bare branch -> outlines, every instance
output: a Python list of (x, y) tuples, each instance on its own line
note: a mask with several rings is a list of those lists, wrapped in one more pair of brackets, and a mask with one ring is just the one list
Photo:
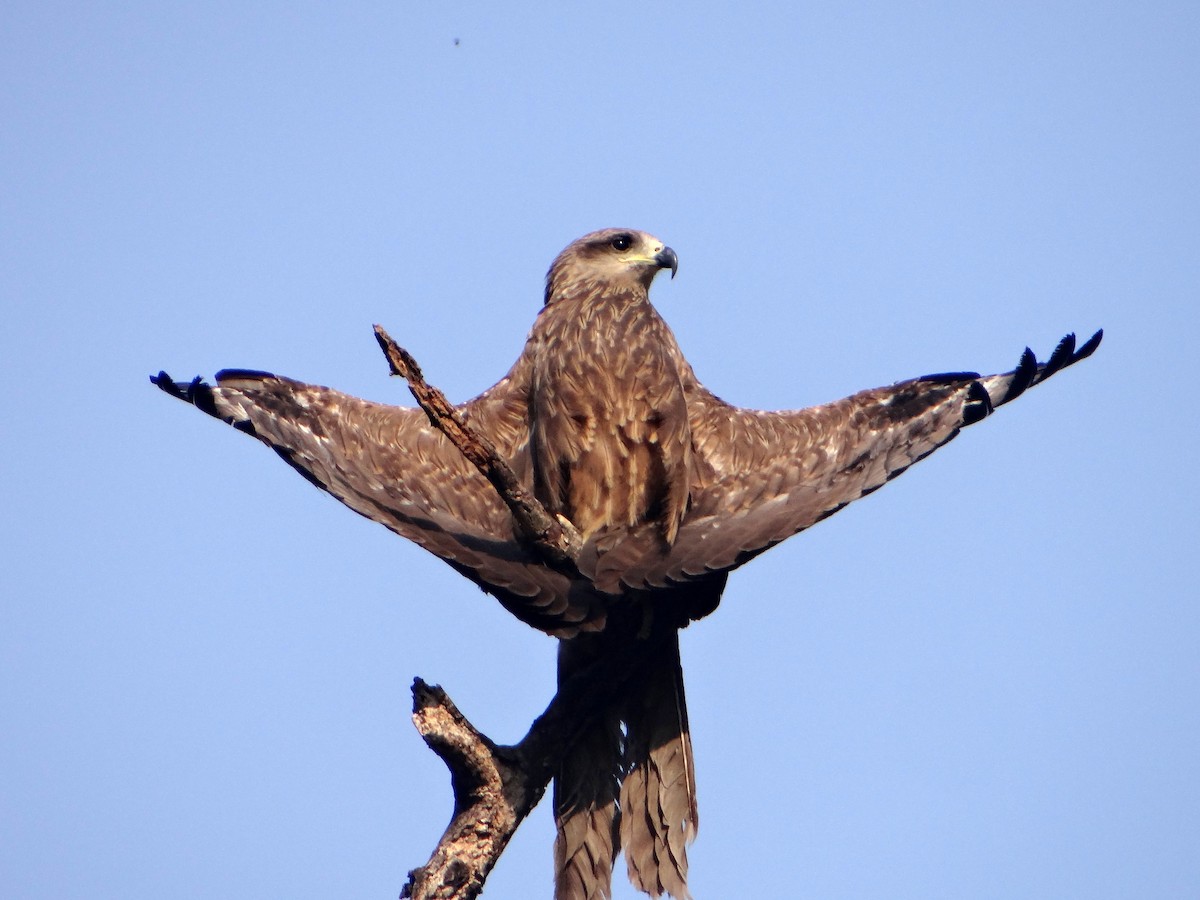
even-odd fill
[(450, 771), (454, 798), (454, 816), (426, 865), (412, 871), (400, 896), (417, 900), (469, 900), (478, 896), (488, 875), (516, 829), (540, 799), (546, 785), (528, 786), (522, 772), (506, 761), (501, 750), (466, 719), (440, 687), (428, 685), (418, 677), (413, 684), (414, 709), (413, 721), (428, 746), (444, 761)]
[(532, 494), (524, 488), (507, 462), (501, 458), (492, 442), (469, 425), (440, 390), (427, 384), (416, 360), (393, 340), (381, 326), (376, 324), (373, 331), (388, 362), (392, 374), (405, 378), (416, 401), (432, 422), (490, 482), (511, 511), (521, 533), (555, 565), (574, 564), (580, 548), (580, 535), (569, 521), (550, 514)]
[[(575, 739), (641, 672), (645, 657), (632, 654), (628, 641), (617, 641), (610, 653), (601, 654), (596, 662), (563, 685), (520, 742), (513, 746), (497, 745), (468, 721), (442, 689), (415, 678), (413, 722), (427, 744), (450, 769), (454, 803), (453, 817), (426, 865), (411, 871), (401, 897), (417, 900), (469, 900), (478, 896), (487, 877), (519, 825), (540, 800)], [(633, 623), (625, 617), (619, 617), (614, 632)], [(599, 640), (611, 640), (612, 634), (594, 636)]]

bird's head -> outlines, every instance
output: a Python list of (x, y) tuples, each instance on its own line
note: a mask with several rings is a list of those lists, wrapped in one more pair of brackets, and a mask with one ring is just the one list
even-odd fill
[(678, 268), (678, 259), (674, 251), (652, 235), (631, 229), (610, 228), (591, 233), (573, 242), (562, 251), (552, 264), (547, 275), (545, 299), (546, 304), (583, 295), (593, 295), (633, 289), (644, 294), (660, 269), (669, 268), (673, 278)]

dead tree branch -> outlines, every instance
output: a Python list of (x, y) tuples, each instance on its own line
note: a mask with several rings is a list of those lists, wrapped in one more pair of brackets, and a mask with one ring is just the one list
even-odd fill
[(454, 800), (454, 816), (426, 865), (411, 871), (401, 897), (417, 900), (469, 900), (478, 896), (486, 878), (519, 824), (540, 799), (546, 785), (529, 785), (520, 770), (506, 761), (499, 748), (468, 721), (440, 687), (428, 685), (419, 678), (413, 682), (413, 721), (428, 746), (445, 762), (450, 771)]
[[(636, 667), (620, 652), (606, 655), (593, 666), (606, 671), (585, 670), (560, 689), (517, 746), (499, 746), (476, 729), (441, 688), (416, 679), (413, 686), (413, 721), (426, 744), (448, 765), (455, 802), (453, 817), (426, 865), (411, 871), (401, 896), (415, 900), (471, 900), (479, 895), (487, 877), (518, 826), (541, 799), (573, 738), (636, 673)], [(406, 378), (412, 395), (431, 421), (489, 481), (512, 512), (518, 530), (553, 566), (573, 568), (581, 542), (572, 524), (550, 514), (522, 484), (485, 435), (478, 434), (438, 389), (427, 384), (415, 359), (376, 324), (373, 331), (393, 374)]]
[(491, 441), (474, 430), (440, 391), (426, 382), (418, 364), (412, 356), (395, 342), (380, 325), (374, 325), (374, 333), (394, 375), (405, 378), (416, 401), (432, 422), (490, 482), (511, 511), (519, 529), (554, 565), (573, 564), (580, 547), (579, 534), (570, 523), (549, 513), (521, 483), (507, 462), (500, 457)]
[(400, 896), (414, 900), (472, 900), (481, 893), (485, 880), (519, 825), (539, 802), (574, 738), (640, 672), (636, 660), (619, 650), (605, 656), (562, 687), (516, 746), (499, 746), (475, 728), (457, 708), (444, 690), (416, 678), (413, 685), (413, 720), (420, 735), (450, 770), (454, 804), (453, 817), (425, 866), (409, 871), (409, 879)]

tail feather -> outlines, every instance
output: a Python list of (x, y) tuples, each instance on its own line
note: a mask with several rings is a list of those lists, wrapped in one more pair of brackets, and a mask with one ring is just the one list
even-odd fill
[(611, 896), (611, 878), (617, 847), (617, 823), (619, 816), (614, 798), (608, 798), (598, 806), (577, 808), (556, 814), (558, 830), (554, 848), (555, 862), (555, 900), (608, 900)]
[[(698, 823), (694, 766), (679, 657), (678, 631), (674, 627), (646, 636), (585, 635), (560, 644), (559, 685), (585, 669), (602, 653), (627, 652), (636, 671), (629, 683), (629, 691), (576, 736), (555, 781), (554, 797), (557, 834), (555, 845), (555, 900), (606, 900), (610, 897), (613, 862), (618, 851), (624, 850), (630, 880), (637, 889), (657, 898), (666, 893), (677, 900), (688, 900), (686, 847), (695, 837)], [(613, 638), (624, 644), (621, 652), (614, 649)]]
[(680, 900), (690, 897), (687, 887), (688, 865), (686, 847), (695, 837), (698, 825), (694, 764), (679, 657), (677, 631), (664, 642), (655, 646), (640, 693), (627, 710), (627, 772), (621, 788), (621, 840), (630, 879), (634, 886), (656, 898), (665, 893)]
[[(615, 705), (586, 726), (575, 737), (554, 782), (553, 801), (557, 832), (554, 848), (555, 882), (555, 900), (608, 900), (611, 895), (611, 879), (614, 861), (619, 849), (619, 809), (617, 805), (622, 763), (622, 738), (619, 709)], [(598, 642), (585, 637), (560, 644), (559, 663), (559, 685), (565, 684), (594, 661)]]

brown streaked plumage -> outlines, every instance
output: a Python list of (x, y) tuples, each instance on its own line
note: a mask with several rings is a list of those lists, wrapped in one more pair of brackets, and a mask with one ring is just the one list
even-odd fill
[[(674, 252), (649, 236), (631, 232), (600, 232), (572, 244), (556, 260), (547, 278), (546, 304), (531, 332), (525, 355), (532, 361), (530, 433), (536, 495), (553, 511), (566, 515), (586, 538), (603, 540), (604, 533), (650, 522), (666, 545), (672, 544), (686, 510), (693, 469), (692, 444), (679, 352), (672, 334), (648, 300), (648, 287), (659, 267), (677, 265)], [(626, 240), (627, 233), (632, 246), (625, 252), (615, 251), (612, 242)]]
[(656, 272), (678, 266), (674, 252), (646, 233), (610, 228), (574, 241), (553, 263), (547, 277), (545, 303), (519, 359), (500, 383), (458, 408), (498, 449), (547, 507), (571, 520), (585, 539), (577, 578), (548, 567), (517, 538), (509, 512), (486, 481), (417, 410), (370, 403), (330, 390), (259, 372), (226, 369), (213, 384), (173, 382), (164, 372), (153, 379), (160, 388), (262, 440), (305, 477), (355, 510), (430, 550), (498, 599), (522, 621), (560, 638), (559, 681), (572, 678), (604, 654), (621, 652), (639, 668), (628, 693), (579, 735), (555, 782), (557, 900), (598, 900), (609, 896), (612, 861), (623, 848), (632, 882), (650, 895), (688, 896), (686, 847), (697, 829), (695, 777), (678, 652), (678, 629), (716, 608), (729, 570), (884, 484), (999, 406), (1097, 349), (1101, 331), (1077, 349), (1070, 334), (1043, 365), (1027, 349), (1015, 371), (996, 376), (956, 373), (914, 379), (800, 411), (763, 412), (732, 407), (701, 386), (647, 295)]

